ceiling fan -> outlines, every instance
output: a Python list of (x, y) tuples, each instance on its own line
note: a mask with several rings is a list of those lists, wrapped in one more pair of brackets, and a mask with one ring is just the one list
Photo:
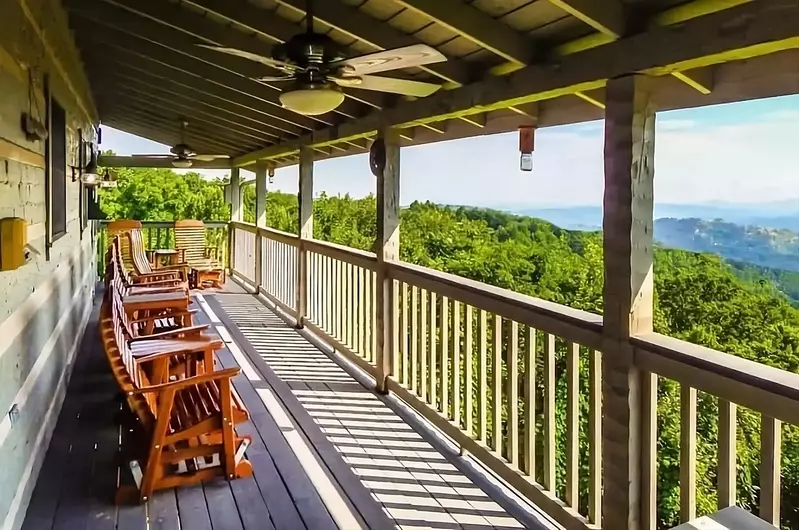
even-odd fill
[(177, 144), (170, 149), (171, 154), (146, 154), (132, 155), (135, 157), (154, 159), (171, 159), (173, 167), (180, 168), (188, 168), (192, 167), (194, 161), (212, 161), (217, 159), (230, 158), (229, 155), (199, 154), (194, 151), (190, 146), (185, 143), (185, 133), (188, 126), (188, 121), (181, 121), (181, 142)]
[(284, 75), (259, 77), (255, 80), (269, 83), (286, 81), (291, 83), (280, 95), (281, 105), (293, 111), (307, 115), (317, 115), (330, 112), (341, 104), (344, 98), (339, 87), (349, 87), (419, 97), (428, 96), (440, 89), (441, 85), (398, 78), (377, 76), (371, 74), (447, 61), (446, 57), (430, 46), (419, 44), (374, 53), (347, 59), (341, 47), (329, 37), (313, 31), (313, 0), (306, 0), (306, 32), (294, 36), (286, 42), (275, 47), (271, 58), (234, 48), (209, 45), (198, 45), (206, 48), (255, 61), (280, 70)]

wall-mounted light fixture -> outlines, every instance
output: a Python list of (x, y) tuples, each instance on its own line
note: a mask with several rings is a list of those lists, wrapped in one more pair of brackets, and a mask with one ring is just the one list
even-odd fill
[(77, 166), (71, 166), (72, 172), (72, 182), (77, 182), (79, 178), (81, 183), (86, 186), (92, 188), (98, 185), (100, 181), (98, 174), (97, 157), (98, 155), (96, 145), (91, 142), (84, 141), (82, 134), (82, 130), (78, 129), (78, 134), (79, 138), (78, 143), (78, 161)]

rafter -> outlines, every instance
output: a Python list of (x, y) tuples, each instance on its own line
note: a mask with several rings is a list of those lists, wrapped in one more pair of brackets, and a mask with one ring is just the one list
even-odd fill
[(557, 6), (573, 16), (581, 20), (601, 33), (616, 38), (622, 37), (626, 32), (626, 17), (624, 5), (621, 0), (549, 0), (549, 2)]
[[(159, 138), (155, 140), (166, 145), (172, 146), (181, 141), (181, 131), (162, 121), (148, 117), (142, 116), (134, 112), (114, 111), (103, 118), (103, 123), (122, 130), (148, 138)], [(241, 150), (215, 139), (210, 139), (201, 135), (197, 135), (193, 132), (187, 132), (185, 139), (196, 149), (201, 149), (205, 151), (216, 151), (211, 154), (233, 154), (241, 151)], [(130, 130), (133, 126), (136, 130)]]
[(533, 41), (505, 24), (496, 20), (479, 9), (460, 0), (395, 0), (398, 4), (422, 14), (440, 24), (513, 63), (524, 65), (533, 63), (535, 48)]
[[(325, 1), (316, 3), (314, 7), (314, 17), (318, 20), (353, 38), (366, 43), (379, 50), (398, 48), (417, 44), (421, 41), (398, 30), (387, 24), (381, 23), (358, 9), (340, 2)], [(462, 60), (450, 58), (447, 62), (443, 63), (421, 66), (423, 70), (444, 80), (456, 86), (467, 84), (470, 80), (469, 67)], [(279, 4), (292, 9), (298, 12), (305, 13), (305, 0), (277, 0)], [(201, 1), (206, 4), (206, 0)]]
[[(548, 99), (602, 87), (609, 78), (636, 72), (657, 76), (799, 48), (799, 4), (794, 0), (772, 0), (768, 2), (753, 2), (694, 19), (672, 26), (652, 28), (647, 32), (610, 43), (604, 46), (564, 57), (555, 63), (530, 65), (506, 78), (490, 78), (472, 85), (412, 102), (404, 102), (377, 115), (305, 136), (298, 140), (249, 154), (236, 160), (240, 166), (256, 160), (296, 150), (299, 145), (324, 145), (329, 142), (359, 138), (387, 124), (403, 127), (411, 127), (503, 108), (513, 105)], [(737, 31), (719, 31), (734, 26)]]
[[(139, 157), (108, 155), (100, 155), (98, 158), (98, 165), (111, 168), (116, 167), (137, 167), (160, 168), (174, 169), (171, 159), (154, 159), (146, 160)], [(191, 169), (227, 169), (231, 168), (231, 162), (225, 158), (213, 161), (206, 161), (194, 160)], [(160, 141), (157, 143), (164, 143)]]

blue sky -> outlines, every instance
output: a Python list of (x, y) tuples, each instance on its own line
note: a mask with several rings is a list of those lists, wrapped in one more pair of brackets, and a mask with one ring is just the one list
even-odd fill
[[(655, 189), (656, 202), (693, 204), (711, 202), (753, 203), (799, 199), (799, 95), (659, 113), (657, 119)], [(602, 202), (602, 121), (548, 128), (537, 131), (533, 173), (520, 172), (517, 133), (486, 136), (407, 148), (402, 151), (401, 203), (406, 204), (414, 200), (430, 200), (442, 203), (500, 207), (598, 205)], [(374, 192), (375, 184), (365, 155), (316, 162), (315, 167), (315, 192), (361, 196)], [(110, 149), (119, 154), (148, 153), (168, 153), (166, 146), (104, 126), (102, 149)], [(297, 167), (279, 169), (272, 188), (294, 193), (297, 189)], [(208, 175), (220, 175), (226, 172), (208, 171)], [(245, 178), (252, 178), (252, 173), (244, 172)]]

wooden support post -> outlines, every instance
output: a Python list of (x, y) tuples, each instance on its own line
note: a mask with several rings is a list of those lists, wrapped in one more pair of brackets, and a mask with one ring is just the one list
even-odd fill
[(397, 129), (383, 128), (380, 135), (385, 143), (386, 161), (382, 176), (377, 178), (377, 232), (376, 251), (377, 257), (376, 286), (376, 338), (377, 392), (387, 393), (387, 379), (392, 373), (394, 351), (393, 347), (394, 321), (393, 315), (397, 310), (392, 280), (389, 276), (386, 262), (399, 259), (400, 169), (400, 138)]
[(643, 452), (655, 451), (655, 447), (642, 447), (642, 421), (641, 376), (634, 363), (633, 349), (628, 341), (632, 335), (652, 331), (653, 299), (653, 267), (652, 252), (655, 112), (650, 98), (649, 79), (640, 75), (630, 75), (610, 80), (607, 85), (604, 159), (605, 179), (603, 233), (604, 245), (604, 286), (603, 425), (603, 527), (621, 530), (638, 530), (646, 527), (647, 514), (642, 513), (641, 505), (655, 506), (645, 498), (655, 496), (654, 489), (643, 483), (641, 465)]
[[(229, 189), (230, 205), (230, 221), (237, 222), (241, 220), (241, 199), (240, 172), (240, 168), (231, 168)], [(228, 265), (231, 277), (236, 265), (235, 260), (236, 244), (235, 229), (231, 226), (228, 231), (228, 241), (229, 245), (228, 260)]]
[(304, 241), (313, 238), (313, 175), (314, 153), (313, 149), (309, 147), (302, 147), (300, 151), (299, 182), (298, 202), (299, 208), (299, 238), (297, 252), (297, 259), (295, 287), (296, 328), (302, 328), (307, 311), (306, 307), (307, 303), (308, 267), (307, 253), (305, 249)]
[[(256, 194), (255, 211), (255, 223), (258, 228), (266, 228), (266, 212), (267, 178), (268, 167), (266, 163), (260, 161), (256, 164), (255, 175), (256, 173), (255, 190)], [(255, 282), (256, 293), (257, 295), (263, 283), (264, 265), (263, 238), (260, 231), (256, 230), (255, 239)]]

